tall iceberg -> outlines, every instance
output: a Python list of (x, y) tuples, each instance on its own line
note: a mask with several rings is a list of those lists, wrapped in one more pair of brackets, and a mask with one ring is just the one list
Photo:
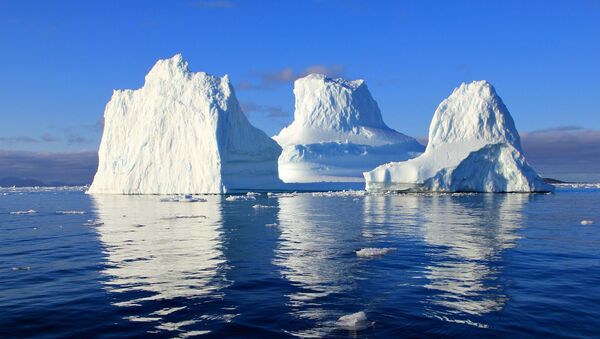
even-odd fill
[(553, 190), (553, 186), (546, 184), (540, 177), (527, 163), (522, 153), (520, 138), (511, 115), (491, 84), (486, 81), (475, 81), (469, 84), (463, 84), (439, 105), (432, 120), (429, 131), (429, 141), (425, 152), (417, 158), (402, 162), (394, 162), (382, 165), (369, 172), (364, 173), (367, 189), (371, 191), (384, 190), (399, 190), (465, 192), (547, 192)]
[(362, 172), (384, 163), (391, 161), (405, 160), (419, 155), (425, 148), (415, 140), (390, 128), (384, 123), (378, 105), (371, 95), (364, 80), (349, 81), (342, 79), (332, 79), (320, 74), (312, 74), (296, 80), (294, 85), (295, 103), (294, 121), (273, 138), (282, 146), (283, 151), (279, 159), (279, 176), (284, 182), (291, 183), (326, 182), (363, 182)]
[(105, 126), (99, 150), (99, 166), (88, 193), (145, 194), (205, 193), (224, 193), (228, 191), (277, 187), (281, 183), (278, 178), (277, 160), (282, 149), (263, 132), (251, 125), (242, 111), (228, 77), (215, 77), (202, 72), (191, 72), (186, 61), (179, 54), (169, 59), (159, 60), (146, 76), (143, 87), (136, 90), (116, 90), (106, 107), (104, 116)]

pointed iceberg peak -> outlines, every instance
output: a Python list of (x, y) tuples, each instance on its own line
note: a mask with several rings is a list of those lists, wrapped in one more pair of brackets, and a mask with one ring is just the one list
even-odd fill
[(450, 96), (441, 102), (435, 112), (430, 126), (428, 147), (432, 148), (452, 142), (501, 143), (508, 143), (521, 151), (520, 138), (511, 115), (492, 85), (484, 80), (464, 83), (454, 90)]
[(164, 80), (174, 78), (180, 78), (185, 76), (190, 73), (188, 62), (183, 58), (182, 54), (177, 54), (170, 58), (158, 60), (146, 76), (146, 81), (150, 82), (154, 80)]

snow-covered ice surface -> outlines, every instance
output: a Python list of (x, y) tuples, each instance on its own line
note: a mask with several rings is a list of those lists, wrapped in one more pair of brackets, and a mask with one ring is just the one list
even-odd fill
[(363, 80), (348, 81), (343, 79), (331, 79), (319, 74), (311, 74), (295, 81), (294, 87), (295, 101), (294, 121), (273, 138), (284, 148), (279, 160), (279, 177), (287, 183), (332, 182), (363, 182), (363, 172), (385, 162), (405, 160), (419, 155), (425, 149), (416, 140), (390, 128), (385, 124), (378, 106)]
[(169, 59), (159, 60), (146, 76), (144, 86), (136, 90), (116, 90), (106, 108), (104, 116), (105, 125), (99, 152), (99, 167), (88, 193), (151, 194), (220, 193), (239, 190), (277, 188), (280, 184), (277, 173), (277, 161), (282, 149), (263, 132), (251, 125), (242, 111), (228, 76), (217, 77), (201, 72), (191, 72), (186, 61), (179, 54)]
[(417, 158), (402, 162), (394, 162), (382, 165), (369, 172), (364, 173), (367, 190), (371, 191), (386, 190), (399, 190), (457, 192), (542, 192), (553, 191), (554, 187), (544, 182), (540, 177), (527, 163), (522, 153), (520, 138), (511, 115), (491, 84), (485, 81), (476, 81), (468, 84), (463, 84), (438, 106), (431, 123), (429, 131), (429, 141), (425, 152)]

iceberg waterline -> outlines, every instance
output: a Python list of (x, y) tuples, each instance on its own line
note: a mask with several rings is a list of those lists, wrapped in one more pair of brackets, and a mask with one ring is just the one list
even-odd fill
[(438, 106), (431, 124), (429, 142), (426, 149), (413, 138), (391, 129), (384, 123), (380, 110), (363, 80), (330, 79), (322, 75), (312, 74), (296, 80), (294, 87), (296, 102), (294, 121), (271, 139), (263, 132), (251, 125), (242, 111), (228, 77), (215, 77), (202, 72), (191, 72), (186, 61), (179, 54), (169, 59), (159, 60), (147, 75), (143, 87), (136, 90), (115, 91), (105, 110), (105, 126), (99, 151), (99, 167), (88, 193), (141, 194), (182, 194), (221, 193), (254, 190), (294, 190), (294, 184), (312, 183), (311, 189), (329, 189), (326, 183), (359, 183), (365, 180), (367, 190), (471, 191), (476, 192), (521, 192), (552, 191), (552, 186), (545, 184), (523, 158), (518, 134), (509, 113), (491, 85), (484, 81), (464, 84)]

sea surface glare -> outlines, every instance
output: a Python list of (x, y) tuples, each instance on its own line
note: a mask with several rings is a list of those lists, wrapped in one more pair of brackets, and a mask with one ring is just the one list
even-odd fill
[(600, 188), (562, 187), (554, 194), (437, 194), (373, 195), (362, 192), (246, 195), (231, 199), (217, 194), (179, 201), (158, 196), (85, 195), (81, 189), (0, 189), (0, 337), (191, 337), (350, 337), (361, 338), (432, 337), (600, 337)]

